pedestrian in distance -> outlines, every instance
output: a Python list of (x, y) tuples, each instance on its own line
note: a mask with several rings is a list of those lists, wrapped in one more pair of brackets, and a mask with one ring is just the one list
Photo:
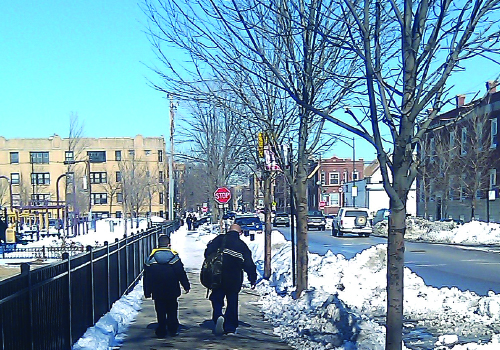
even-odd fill
[(188, 214), (187, 219), (186, 217), (186, 221), (188, 228), (188, 230), (191, 231), (192, 229), (193, 218), (191, 214)]
[[(235, 333), (238, 326), (238, 295), (242, 287), (243, 281), (243, 271), (246, 272), (247, 276), (252, 288), (255, 288), (257, 278), (256, 267), (252, 257), (251, 252), (246, 243), (239, 238), (242, 231), (241, 227), (237, 224), (232, 224), (226, 234), (219, 235), (210, 242), (208, 244), (204, 253), (205, 259), (209, 255), (216, 251), (219, 247), (223, 247), (222, 276), (220, 287), (211, 290), (209, 299), (212, 304), (212, 319), (214, 323), (214, 334), (218, 335)], [(223, 314), (224, 298), (227, 304)]]
[(158, 326), (155, 332), (158, 338), (163, 338), (167, 335), (167, 331), (172, 336), (178, 335), (179, 324), (178, 317), (178, 298), (181, 294), (180, 284), (187, 294), (190, 289), (190, 284), (182, 262), (178, 255), (170, 246), (170, 237), (167, 235), (160, 235), (158, 239), (158, 248), (154, 248), (150, 255), (146, 260), (144, 266), (144, 273), (143, 284), (144, 294), (146, 298), (152, 297), (154, 301), (157, 316)]

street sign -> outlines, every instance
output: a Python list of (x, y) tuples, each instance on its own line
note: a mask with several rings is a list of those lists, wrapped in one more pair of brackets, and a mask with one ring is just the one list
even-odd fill
[(319, 207), (320, 209), (324, 209), (324, 208), (326, 205), (326, 201), (320, 201), (319, 203)]
[(223, 204), (228, 203), (231, 198), (231, 193), (229, 189), (225, 187), (219, 187), (214, 193), (214, 195), (215, 201), (219, 203), (219, 204)]

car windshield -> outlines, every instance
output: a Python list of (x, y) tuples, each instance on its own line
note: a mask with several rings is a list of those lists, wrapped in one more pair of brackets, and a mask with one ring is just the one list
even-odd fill
[(318, 211), (309, 211), (308, 214), (310, 216), (323, 216), (322, 212)]
[(253, 217), (249, 217), (247, 218), (237, 218), (235, 219), (235, 223), (241, 225), (249, 225), (255, 223), (260, 223), (260, 222), (259, 218)]
[(277, 213), (276, 216), (279, 217), (288, 217), (288, 214), (284, 213)]
[(363, 216), (367, 216), (367, 213), (363, 211), (355, 211), (350, 210), (346, 211), (344, 216), (347, 217), (354, 217)]

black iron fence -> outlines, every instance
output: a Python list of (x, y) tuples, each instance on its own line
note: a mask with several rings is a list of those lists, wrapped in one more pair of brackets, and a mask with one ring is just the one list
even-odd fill
[(141, 232), (95, 249), (88, 247), (86, 252), (74, 256), (64, 253), (62, 261), (32, 270), (25, 263), (21, 267), (21, 274), (0, 282), (0, 345), (2, 350), (62, 350), (71, 349), (72, 345), (83, 335), (87, 328), (95, 324), (99, 318), (109, 311), (113, 303), (132, 288), (140, 277), (144, 260), (156, 244), (159, 233), (170, 234), (180, 226), (177, 221), (155, 226)]

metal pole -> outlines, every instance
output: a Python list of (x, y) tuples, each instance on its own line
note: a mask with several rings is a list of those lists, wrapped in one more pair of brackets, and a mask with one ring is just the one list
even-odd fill
[[(356, 187), (356, 180), (354, 176), (355, 168), (355, 139), (353, 136), (353, 146), (352, 144), (353, 152), (353, 171), (352, 175), (353, 183), (353, 188)], [(354, 208), (356, 205), (356, 196), (353, 195), (353, 206)], [(354, 194), (354, 188), (353, 190), (353, 194)], [(357, 196), (357, 193), (356, 194)]]
[(173, 99), (173, 94), (167, 94), (170, 98), (170, 148), (169, 171), (169, 217), (168, 215), (169, 220), (173, 220), (174, 192), (173, 166), (174, 146), (174, 108), (175, 110)]
[(60, 233), (60, 208), (59, 197), (60, 199), (59, 192), (59, 182), (61, 179), (61, 178), (66, 176), (66, 174), (62, 174), (57, 178), (56, 183), (56, 192), (57, 218), (57, 230), (59, 235)]
[[(290, 222), (291, 233), (292, 258), (291, 266), (292, 264), (292, 285), (296, 287), (296, 265), (295, 242), (295, 213), (294, 198), (293, 183), (290, 183), (290, 215), (291, 223)], [(293, 174), (292, 149), (292, 145), (290, 142), (289, 163), (291, 176), (293, 181)]]

